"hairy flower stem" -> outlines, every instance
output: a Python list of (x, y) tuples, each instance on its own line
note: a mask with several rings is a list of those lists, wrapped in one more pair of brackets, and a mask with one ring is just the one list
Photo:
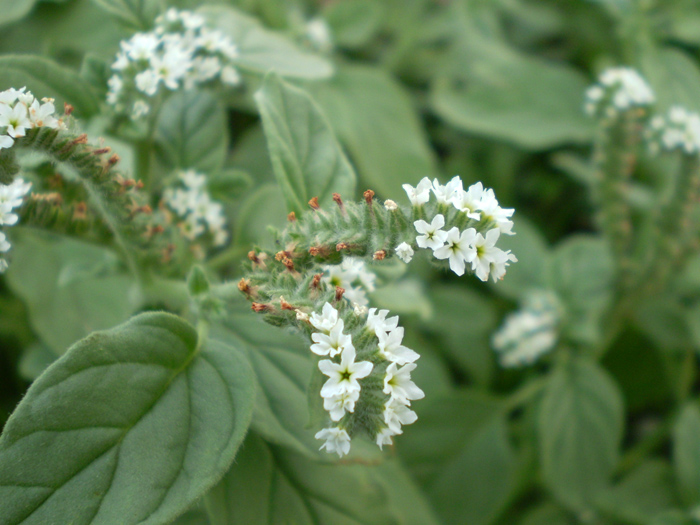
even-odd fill
[(15, 148), (23, 148), (43, 153), (54, 161), (68, 165), (74, 169), (87, 192), (93, 205), (112, 234), (116, 243), (132, 273), (141, 280), (145, 277), (138, 259), (144, 255), (144, 250), (147, 240), (144, 236), (144, 224), (141, 216), (150, 214), (150, 208), (137, 206), (131, 193), (118, 182), (119, 176), (112, 168), (118, 161), (118, 157), (109, 154), (108, 148), (97, 148), (88, 144), (86, 136), (50, 128), (36, 128), (28, 131), (25, 137), (17, 139), (14, 147), (4, 154), (13, 157)]
[(601, 225), (610, 242), (617, 268), (618, 280), (622, 289), (628, 289), (637, 272), (631, 255), (633, 239), (632, 224), (630, 209), (627, 199), (630, 178), (636, 162), (636, 151), (641, 135), (641, 118), (644, 114), (643, 110), (634, 109), (620, 113), (614, 120), (605, 122), (596, 145), (594, 160), (597, 166), (598, 187), (597, 196), (600, 206)]

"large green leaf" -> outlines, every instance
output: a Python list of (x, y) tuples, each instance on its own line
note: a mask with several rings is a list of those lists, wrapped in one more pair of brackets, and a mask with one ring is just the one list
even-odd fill
[(564, 504), (576, 510), (589, 509), (595, 496), (607, 486), (618, 459), (624, 416), (622, 398), (614, 381), (596, 364), (582, 359), (573, 359), (561, 364), (551, 375), (541, 403), (537, 422), (541, 469), (544, 481), (550, 491)]
[(315, 430), (308, 427), (309, 415), (307, 391), (313, 367), (308, 348), (301, 337), (264, 323), (261, 319), (253, 317), (247, 304), (242, 300), (231, 305), (231, 314), (212, 329), (212, 337), (246, 352), (257, 378), (257, 390), (252, 428), (267, 440), (311, 457), (319, 458), (319, 442), (314, 438)]
[(109, 13), (128, 27), (137, 30), (146, 30), (151, 27), (157, 15), (162, 11), (166, 4), (161, 0), (91, 0), (97, 5)]
[(300, 49), (293, 41), (279, 33), (262, 27), (257, 20), (233, 8), (222, 5), (211, 5), (199, 9), (200, 13), (208, 19), (211, 26), (218, 29), (231, 38), (238, 48), (240, 54), (234, 61), (242, 70), (262, 74), (273, 71), (283, 76), (312, 79), (329, 77), (334, 71), (331, 63), (320, 56)]
[(166, 313), (145, 313), (112, 330), (95, 333), (75, 345), (34, 383), (6, 425), (0, 440), (0, 514), (6, 524), (85, 523), (168, 523), (205, 493), (226, 472), (249, 426), (254, 393), (251, 368), (235, 349), (219, 343), (198, 341), (196, 331), (182, 319)]
[(21, 0), (17, 1), (11, 0), (0, 0), (0, 26), (3, 26), (19, 20), (28, 15), (38, 0)]
[(700, 410), (697, 405), (688, 403), (683, 409), (675, 425), (673, 432), (673, 456), (675, 472), (683, 499), (687, 505), (694, 506), (700, 503)]
[(653, 88), (657, 99), (657, 106), (660, 111), (665, 111), (674, 105), (682, 105), (693, 111), (700, 111), (700, 70), (695, 60), (685, 52), (673, 47), (647, 47), (641, 55), (641, 69)]
[(110, 250), (84, 242), (44, 232), (15, 227), (12, 232), (13, 246), (13, 260), (6, 274), (6, 279), (13, 292), (23, 300), (29, 311), (29, 319), (34, 330), (58, 357), (71, 345), (93, 331), (109, 328), (127, 320), (139, 305), (138, 289), (133, 279), (120, 270), (118, 258)]
[(12, 87), (19, 88), (26, 86), (38, 98), (48, 97), (55, 98), (58, 112), (62, 112), (64, 102), (72, 105), (79, 116), (88, 117), (96, 113), (99, 108), (96, 96), (87, 82), (80, 78), (78, 74), (46, 58), (29, 55), (8, 55), (0, 57), (0, 91)]
[(255, 98), (261, 114), (272, 162), (278, 182), (285, 196), (289, 210), (299, 214), (308, 209), (307, 202), (313, 197), (318, 197), (322, 205), (332, 205), (332, 193), (338, 193), (352, 199), (355, 192), (356, 177), (353, 169), (342, 150), (325, 116), (307, 93), (282, 81), (277, 75), (269, 74), (265, 78), (262, 88), (256, 93)]
[(399, 201), (406, 196), (401, 186), (405, 183), (415, 184), (424, 176), (432, 177), (436, 172), (436, 162), (411, 99), (398, 83), (384, 72), (375, 68), (356, 66), (343, 66), (331, 80), (310, 86), (318, 103), (322, 107), (357, 166), (364, 187), (371, 188), (384, 197)]
[(450, 58), (444, 71), (434, 79), (431, 95), (431, 104), (436, 113), (449, 124), (468, 132), (511, 142), (523, 148), (539, 150), (570, 142), (586, 142), (592, 139), (593, 123), (582, 112), (582, 103), (587, 81), (581, 74), (568, 65), (521, 53), (480, 26), (474, 17), (462, 15)]
[(644, 525), (649, 523), (651, 517), (671, 509), (677, 506), (672, 471), (668, 463), (658, 460), (649, 460), (641, 465), (609, 490), (600, 494), (596, 501), (596, 506), (608, 516), (625, 523)]
[(222, 481), (207, 496), (206, 501), (212, 525), (227, 525), (233, 523), (243, 523), (253, 525), (272, 523), (362, 525), (397, 523), (426, 525), (437, 522), (421, 494), (415, 488), (407, 475), (396, 461), (386, 462), (377, 466), (321, 464), (267, 444), (255, 434), (251, 434), (246, 440), (234, 466)]
[(228, 134), (225, 113), (220, 103), (210, 93), (190, 90), (176, 93), (165, 102), (160, 110), (156, 133), (157, 146), (165, 162), (172, 168), (186, 169), (192, 168), (209, 173), (217, 172), (223, 166), (228, 146)]
[(557, 246), (554, 252), (548, 275), (550, 284), (564, 304), (567, 318), (566, 330), (571, 338), (588, 343), (595, 342), (600, 335), (600, 321), (612, 298), (614, 271), (613, 261), (607, 243), (601, 238), (585, 235), (576, 235), (569, 237)]

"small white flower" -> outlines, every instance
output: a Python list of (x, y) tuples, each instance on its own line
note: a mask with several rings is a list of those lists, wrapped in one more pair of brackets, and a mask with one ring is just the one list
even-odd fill
[(394, 211), (398, 209), (398, 205), (395, 201), (391, 200), (386, 200), (384, 203), (385, 208), (389, 211)]
[(362, 316), (368, 313), (368, 310), (366, 306), (355, 303), (352, 304), (353, 308), (353, 311), (356, 316)]
[(366, 322), (366, 327), (372, 332), (376, 334), (383, 332), (390, 332), (397, 328), (399, 320), (397, 315), (386, 320), (386, 316), (390, 313), (388, 309), (378, 310), (375, 308), (369, 308), (368, 315)]
[(354, 413), (355, 406), (360, 394), (358, 390), (353, 390), (337, 395), (324, 398), (324, 409), (329, 412), (331, 419), (336, 422), (341, 420), (344, 416), (346, 412), (350, 413)]
[(318, 330), (327, 334), (338, 324), (338, 312), (330, 303), (326, 302), (323, 307), (321, 315), (315, 312), (311, 313), (310, 323)]
[(29, 108), (29, 119), (33, 127), (42, 127), (57, 128), (59, 124), (58, 119), (54, 117), (55, 108), (53, 102), (48, 102), (41, 104), (38, 100), (34, 99)]
[(398, 257), (405, 263), (409, 263), (412, 259), (414, 254), (414, 250), (412, 249), (410, 245), (405, 242), (403, 242), (397, 246), (395, 250)]
[(155, 95), (158, 89), (158, 85), (162, 78), (156, 69), (148, 69), (135, 76), (135, 83), (138, 90), (149, 96)]
[(447, 232), (446, 244), (434, 251), (434, 256), (438, 259), (449, 259), (449, 265), (451, 270), (459, 276), (463, 275), (466, 267), (465, 263), (473, 261), (476, 256), (476, 250), (473, 244), (476, 238), (477, 233), (474, 228), (469, 228), (465, 230), (460, 234), (457, 227), (454, 227)]
[(150, 106), (143, 100), (137, 100), (134, 104), (132, 110), (131, 117), (133, 120), (137, 120), (144, 116), (148, 114), (150, 110)]
[(415, 188), (408, 184), (403, 184), (402, 187), (405, 190), (410, 201), (413, 206), (419, 206), (425, 204), (430, 199), (430, 191), (432, 187), (431, 181), (426, 177), (424, 177)]
[(8, 252), (11, 247), (11, 245), (7, 239), (5, 233), (0, 231), (0, 253), (4, 253)]
[(310, 350), (314, 353), (321, 356), (329, 355), (331, 357), (350, 349), (354, 355), (355, 350), (352, 344), (352, 339), (350, 335), (343, 333), (344, 327), (344, 321), (338, 318), (338, 321), (328, 334), (322, 333), (313, 333), (311, 337), (315, 344), (311, 345)]
[(8, 105), (0, 104), (0, 127), (6, 127), (6, 133), (13, 138), (24, 137), (26, 129), (32, 127), (32, 124), (28, 117), (27, 107), (21, 102), (17, 102), (12, 109)]
[(514, 232), (512, 232), (513, 222), (510, 218), (514, 213), (514, 209), (510, 208), (501, 208), (491, 191), (491, 195), (484, 198), (481, 204), (481, 217), (482, 221), (489, 221), (493, 222), (500, 232), (509, 235), (514, 235)]
[(0, 135), (0, 149), (6, 149), (12, 147), (14, 143), (14, 139), (13, 138), (6, 135)]
[(229, 65), (226, 65), (221, 70), (220, 77), (222, 82), (229, 85), (234, 86), (240, 84), (242, 80), (241, 76), (235, 68)]
[(399, 369), (396, 362), (392, 362), (387, 368), (384, 380), (384, 387), (383, 392), (402, 403), (409, 404), (409, 401), (421, 399), (425, 396), (424, 392), (411, 380), (410, 372), (418, 366), (413, 363), (407, 363)]
[(464, 213), (470, 218), (476, 220), (480, 220), (481, 218), (479, 211), (482, 207), (483, 201), (485, 194), (484, 188), (481, 182), (477, 182), (469, 187), (467, 191), (457, 191), (452, 201), (453, 205), (459, 210)]
[(472, 269), (480, 280), (484, 281), (488, 280), (488, 278), (492, 264), (500, 266), (499, 267), (503, 266), (503, 273), (505, 273), (505, 267), (510, 260), (517, 260), (511, 255), (512, 259), (509, 258), (507, 253), (495, 246), (500, 235), (500, 231), (497, 227), (488, 231), (485, 237), (480, 233), (477, 233), (474, 242), (474, 246), (476, 254), (472, 262)]
[(6, 260), (2, 258), (0, 258), (0, 273), (4, 273), (7, 269), (8, 268), (8, 264)]
[(336, 396), (355, 391), (359, 392), (361, 388), (357, 380), (367, 377), (371, 373), (373, 366), (372, 362), (366, 361), (355, 362), (356, 353), (353, 346), (349, 345), (341, 352), (341, 363), (336, 363), (330, 360), (323, 360), (318, 363), (319, 368), (323, 374), (329, 377), (321, 389), (321, 396), (324, 398)]
[(445, 224), (445, 217), (441, 214), (437, 214), (430, 224), (423, 220), (418, 220), (414, 222), (414, 226), (417, 232), (423, 235), (421, 235), (416, 238), (416, 242), (420, 248), (428, 248), (435, 250), (443, 246), (447, 238), (447, 232), (441, 229)]
[(301, 322), (308, 322), (311, 320), (310, 319), (309, 315), (302, 311), (298, 309), (295, 310), (296, 315), (296, 319)]
[(377, 433), (375, 437), (376, 444), (379, 446), (380, 450), (383, 450), (384, 445), (393, 445), (392, 439), (392, 435), (393, 436), (397, 434), (390, 429), (391, 428), (385, 427)]
[(402, 365), (416, 361), (421, 356), (413, 350), (406, 347), (401, 344), (403, 339), (404, 331), (404, 327), (397, 327), (389, 333), (382, 331), (377, 331), (376, 334), (379, 341), (378, 345), (381, 355), (386, 359), (395, 363)]
[(459, 176), (455, 176), (445, 185), (441, 185), (437, 179), (434, 179), (431, 189), (436, 197), (438, 204), (446, 205), (451, 203), (456, 195), (460, 194), (463, 190), (463, 184), (461, 179)]
[(186, 170), (180, 174), (179, 178), (186, 187), (191, 189), (198, 190), (204, 189), (206, 185), (206, 176), (197, 172), (193, 170)]
[(396, 398), (392, 397), (385, 403), (385, 409), (383, 413), (385, 423), (390, 431), (395, 435), (403, 433), (402, 432), (401, 426), (414, 423), (417, 419), (416, 413), (408, 408), (406, 404)]
[(339, 457), (348, 454), (350, 450), (350, 438), (346, 430), (336, 427), (331, 427), (322, 430), (315, 434), (315, 438), (326, 440), (319, 450), (321, 450), (325, 448), (328, 453), (337, 453)]

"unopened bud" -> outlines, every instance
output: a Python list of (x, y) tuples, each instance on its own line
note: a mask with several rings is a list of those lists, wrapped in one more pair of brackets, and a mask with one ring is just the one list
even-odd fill
[(271, 305), (262, 303), (257, 303), (253, 302), (251, 306), (251, 308), (254, 312), (258, 313), (262, 313), (267, 312), (272, 310), (272, 309)]
[(386, 200), (384, 203), (385, 208), (389, 211), (394, 211), (398, 209), (398, 206), (396, 202), (392, 200)]
[(313, 289), (317, 289), (319, 287), (321, 279), (323, 275), (324, 274), (315, 274), (313, 277), (311, 284), (311, 288)]
[(294, 222), (297, 220), (295, 212), (291, 211), (287, 216), (287, 220), (290, 222)]
[(376, 260), (384, 260), (387, 254), (386, 250), (377, 250), (373, 255), (373, 259)]
[(336, 244), (336, 251), (341, 251), (344, 249), (348, 249), (349, 247), (349, 245), (348, 244), (344, 242), (339, 242), (341, 243)]
[(309, 206), (315, 211), (320, 209), (320, 206), (318, 201), (318, 197), (314, 197), (308, 201)]
[(73, 106), (69, 104), (64, 102), (64, 114), (67, 116), (71, 115), (74, 109), (74, 107)]
[(296, 318), (298, 321), (305, 322), (309, 322), (309, 315), (298, 309), (295, 310), (296, 314)]
[(241, 278), (241, 279), (238, 283), (238, 289), (243, 293), (246, 295), (250, 295), (251, 294), (250, 283), (247, 279), (243, 278)]
[(283, 296), (280, 296), (280, 305), (283, 311), (284, 310), (295, 310), (295, 308), (289, 303), (285, 300)]
[(375, 195), (374, 191), (370, 189), (367, 189), (363, 194), (364, 198), (368, 205), (372, 206), (372, 201)]

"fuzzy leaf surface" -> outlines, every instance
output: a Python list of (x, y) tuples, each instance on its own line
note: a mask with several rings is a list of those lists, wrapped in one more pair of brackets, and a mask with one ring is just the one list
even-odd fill
[(157, 524), (172, 521), (217, 482), (229, 466), (245, 434), (251, 417), (254, 393), (252, 374), (248, 365), (236, 350), (220, 343), (207, 342), (200, 351), (195, 329), (178, 317), (163, 313), (145, 313), (112, 330), (94, 333), (75, 345), (34, 383), (6, 425), (0, 440), (0, 514), (6, 524), (85, 523)]

